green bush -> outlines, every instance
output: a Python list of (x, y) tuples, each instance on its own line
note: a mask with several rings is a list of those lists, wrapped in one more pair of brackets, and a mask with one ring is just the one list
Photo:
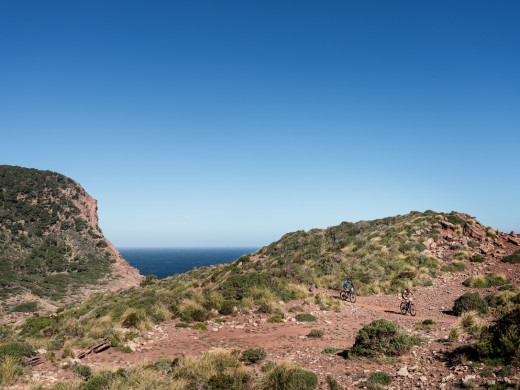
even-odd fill
[(297, 321), (304, 322), (310, 322), (318, 320), (316, 318), (316, 317), (311, 314), (307, 313), (303, 313), (295, 316), (295, 318)]
[(479, 254), (474, 254), (476, 255), (471, 256), (469, 260), (472, 262), (481, 263), (485, 261), (485, 257)]
[(501, 261), (503, 262), (512, 263), (520, 263), (520, 249), (512, 254), (504, 257)]
[(322, 350), (323, 355), (324, 354), (330, 354), (335, 353), (342, 350), (342, 348), (334, 347), (327, 347)]
[(84, 365), (79, 365), (74, 368), (74, 372), (84, 379), (85, 380), (92, 378), (93, 374), (93, 372), (90, 366)]
[(477, 345), (477, 349), (481, 358), (502, 359), (506, 361), (519, 360), (520, 358), (520, 307), (518, 304), (515, 308), (498, 319), (492, 327), (485, 328), (481, 331), (479, 343)]
[(122, 324), (125, 328), (137, 328), (141, 320), (140, 319), (138, 315), (138, 314), (133, 312), (128, 314), (123, 321)]
[(489, 312), (488, 306), (485, 300), (481, 298), (478, 293), (473, 293), (469, 292), (464, 294), (458, 298), (454, 301), (453, 312), (458, 316), (462, 315), (462, 313), (469, 311), (476, 311), (484, 315)]
[(399, 356), (409, 351), (413, 345), (417, 344), (418, 340), (405, 334), (399, 332), (398, 325), (384, 319), (378, 319), (360, 329), (356, 337), (354, 346), (350, 349), (350, 353), (355, 356), (369, 357), (371, 358), (381, 356)]
[(294, 306), (291, 306), (293, 307), (289, 308), (288, 312), (300, 312), (304, 311), (302, 307), (298, 305)]
[(156, 275), (151, 274), (149, 275), (148, 275), (141, 281), (140, 286), (142, 287), (150, 285), (155, 284), (157, 283), (158, 279)]
[(101, 376), (95, 376), (90, 379), (83, 385), (82, 390), (103, 390), (108, 389), (109, 385), (110, 385), (110, 381), (108, 378)]
[(189, 324), (184, 322), (178, 322), (180, 323), (176, 323), (175, 326), (177, 328), (188, 328), (189, 326)]
[(225, 315), (230, 315), (234, 313), (234, 309), (237, 304), (237, 302), (232, 300), (224, 300), (221, 305), (220, 309), (218, 311), (220, 314)]
[(284, 320), (283, 316), (282, 316), (278, 314), (272, 316), (266, 321), (269, 323), (283, 323), (284, 321)]
[(121, 352), (126, 353), (132, 353), (133, 351), (131, 347), (129, 346), (122, 346), (120, 349)]
[(7, 344), (0, 345), (0, 359), (9, 356), (19, 359), (23, 357), (29, 357), (35, 355), (35, 351), (33, 350), (32, 346), (26, 343), (18, 342), (5, 343)]
[(327, 375), (326, 378), (326, 382), (329, 388), (329, 390), (343, 390), (343, 389), (333, 377), (329, 375)]
[(383, 371), (376, 371), (378, 372), (371, 373), (366, 383), (368, 386), (373, 385), (380, 385), (385, 386), (389, 385), (392, 381), (392, 377), (390, 375)]
[(199, 322), (200, 323), (196, 323), (191, 326), (192, 329), (206, 331), (208, 330), (207, 325), (205, 323)]
[(307, 337), (312, 338), (322, 338), (324, 335), (324, 331), (319, 329), (312, 329), (307, 336)]
[(267, 353), (264, 349), (258, 348), (260, 349), (249, 349), (242, 352), (242, 360), (246, 361), (250, 363), (256, 363), (265, 359), (267, 355)]
[(38, 310), (38, 304), (35, 300), (31, 302), (24, 302), (17, 305), (11, 310), (14, 312), (34, 312)]
[(463, 283), (465, 286), (475, 288), (486, 288), (496, 286), (501, 286), (509, 282), (504, 276), (492, 273), (483, 277), (481, 276), (471, 277), (465, 280)]
[(454, 261), (448, 265), (443, 266), (441, 267), (441, 271), (445, 272), (449, 272), (454, 273), (454, 272), (463, 271), (467, 269), (467, 267), (464, 263), (456, 261)]
[(269, 369), (264, 377), (261, 381), (258, 387), (258, 390), (311, 390), (315, 389), (318, 383), (317, 376), (313, 372), (307, 371), (291, 363), (280, 363)]
[(217, 374), (210, 377), (208, 382), (209, 390), (226, 390), (233, 389), (235, 388), (234, 383), (234, 379), (231, 375), (225, 374), (221, 372)]

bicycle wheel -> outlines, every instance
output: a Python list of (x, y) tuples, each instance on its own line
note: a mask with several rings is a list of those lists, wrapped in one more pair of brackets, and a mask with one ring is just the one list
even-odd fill
[(416, 314), (416, 308), (414, 304), (412, 303), (411, 303), (408, 309), (408, 310), (412, 316), (415, 316)]
[(345, 292), (344, 290), (340, 292), (340, 299), (345, 300), (347, 299), (347, 295), (346, 290)]
[(408, 311), (407, 304), (405, 302), (401, 302), (400, 306), (400, 310), (401, 314), (406, 315), (407, 309)]
[(350, 301), (351, 303), (355, 303), (356, 301), (356, 296), (355, 292), (351, 292), (350, 295)]

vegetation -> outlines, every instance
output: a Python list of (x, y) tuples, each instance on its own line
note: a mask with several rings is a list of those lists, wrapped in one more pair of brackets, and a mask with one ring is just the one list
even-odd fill
[(276, 364), (271, 368), (267, 372), (260, 382), (257, 388), (259, 390), (290, 390), (294, 389), (303, 390), (311, 390), (316, 388), (318, 382), (317, 377), (313, 372), (307, 371), (292, 363), (286, 362), (281, 362), (283, 363)]
[(477, 254), (474, 255), (470, 257), (470, 262), (474, 262), (481, 263), (485, 261), (485, 257), (481, 255)]
[(131, 369), (119, 369), (115, 372), (109, 371), (101, 371), (97, 372), (86, 366), (78, 366), (75, 371), (83, 381), (79, 383), (75, 381), (57, 384), (54, 389), (195, 389), (222, 390), (278, 390), (311, 390), (317, 387), (317, 378), (315, 374), (291, 363), (286, 362), (269, 364), (264, 375), (253, 375), (251, 369), (240, 363), (235, 353), (222, 350), (216, 350), (204, 354), (198, 358), (184, 355), (172, 361), (168, 359), (161, 359), (154, 364), (141, 365)]
[(258, 349), (249, 349), (242, 352), (242, 360), (251, 363), (257, 363), (263, 360), (267, 357), (267, 353), (264, 349), (260, 348)]
[[(92, 284), (111, 275), (110, 265), (115, 260), (106, 248), (108, 244), (104, 241), (97, 226), (91, 226), (81, 215), (79, 207), (86, 195), (85, 191), (76, 183), (70, 179), (57, 173), (4, 165), (0, 165), (0, 298), (4, 299), (28, 291), (37, 296), (61, 302), (66, 296), (75, 295), (80, 287)], [(27, 306), (15, 306), (14, 311), (35, 311), (34, 302)]]
[(312, 329), (307, 336), (307, 337), (312, 338), (322, 338), (324, 335), (324, 331), (319, 329)]
[(514, 309), (506, 313), (496, 320), (495, 324), (482, 330), (480, 334), (480, 339), (477, 345), (477, 350), (482, 358), (489, 358), (502, 359), (506, 363), (514, 361), (517, 363), (520, 362), (520, 334), (519, 330), (520, 318), (520, 305), (517, 305)]
[(502, 260), (502, 262), (513, 263), (520, 263), (520, 250), (519, 250), (508, 256), (505, 256)]
[(454, 301), (453, 312), (458, 316), (462, 315), (462, 313), (469, 311), (475, 311), (483, 315), (489, 312), (488, 306), (486, 302), (478, 293), (473, 293), (469, 292), (464, 294), (458, 298)]
[(465, 280), (463, 283), (465, 286), (475, 288), (486, 288), (496, 286), (501, 286), (507, 284), (509, 281), (502, 275), (492, 273), (485, 276), (481, 276), (471, 277)]
[(317, 320), (316, 317), (311, 314), (306, 313), (302, 313), (295, 316), (295, 318), (297, 321), (304, 322), (313, 322)]
[(453, 261), (453, 262), (447, 265), (445, 265), (441, 267), (441, 271), (446, 272), (458, 272), (466, 270), (467, 268), (466, 264), (463, 263), (459, 261)]
[(365, 382), (365, 386), (369, 389), (373, 390), (382, 389), (386, 386), (390, 384), (392, 382), (392, 378), (390, 375), (383, 371), (379, 371), (371, 373), (367, 381)]
[(384, 319), (376, 320), (365, 326), (359, 331), (356, 337), (354, 346), (349, 350), (349, 355), (373, 358), (384, 356), (397, 356), (402, 355), (410, 350), (413, 345), (418, 344), (421, 340), (414, 336), (409, 336), (399, 331), (398, 325)]

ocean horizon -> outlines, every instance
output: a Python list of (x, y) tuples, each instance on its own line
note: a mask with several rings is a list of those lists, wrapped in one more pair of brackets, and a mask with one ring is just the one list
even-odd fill
[(152, 274), (161, 279), (177, 274), (186, 272), (194, 268), (214, 265), (228, 263), (233, 261), (244, 255), (256, 252), (260, 247), (178, 247), (174, 248), (117, 248), (125, 260), (133, 267), (139, 270), (140, 273), (145, 276)]

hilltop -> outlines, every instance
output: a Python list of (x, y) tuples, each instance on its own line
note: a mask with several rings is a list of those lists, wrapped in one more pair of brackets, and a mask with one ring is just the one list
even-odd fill
[[(106, 388), (209, 389), (282, 389), (290, 382), (299, 389), (329, 389), (360, 388), (377, 389), (485, 387), (500, 389), (518, 385), (518, 370), (520, 339), (517, 328), (520, 317), (520, 240), (514, 232), (504, 233), (486, 226), (468, 214), (425, 211), (371, 221), (346, 222), (334, 227), (289, 233), (253, 254), (244, 256), (228, 264), (200, 268), (162, 280), (149, 276), (136, 288), (97, 294), (61, 309), (55, 314), (30, 318), (18, 328), (0, 328), (4, 343), (0, 345), (0, 361), (3, 350), (21, 352), (23, 340), (26, 356), (39, 348), (37, 365), (13, 387), (23, 388), (33, 384), (58, 389)], [(411, 285), (416, 295), (417, 317), (399, 313), (399, 294), (405, 285)], [(360, 296), (354, 304), (338, 299), (339, 288), (346, 275), (351, 275)], [(56, 381), (68, 383), (53, 387)]]
[(137, 285), (141, 278), (137, 270), (129, 266), (114, 247), (104, 236), (98, 224), (97, 203), (78, 183), (58, 173), (13, 166), (1, 165), (0, 170), (0, 294), (3, 304), (2, 311), (27, 312), (52, 309), (74, 298), (83, 297), (95, 291), (104, 291)]

